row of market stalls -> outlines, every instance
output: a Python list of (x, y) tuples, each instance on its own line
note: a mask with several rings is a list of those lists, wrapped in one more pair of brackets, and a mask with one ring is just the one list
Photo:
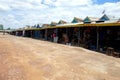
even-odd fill
[(67, 23), (66, 21), (61, 20), (57, 23), (55, 22), (51, 22), (51, 24), (43, 24), (41, 28), (39, 25), (34, 26), (30, 28), (30, 27), (22, 29), (19, 29), (11, 32), (11, 34), (19, 36), (29, 37), (34, 38), (45, 40), (62, 44), (65, 44), (70, 45), (83, 47), (91, 50), (102, 51), (106, 51), (107, 47), (111, 47), (115, 49), (118, 52), (120, 52), (120, 20), (115, 18), (114, 16), (110, 17), (105, 14), (101, 18), (87, 17), (83, 20), (79, 18), (75, 17), (71, 23)]

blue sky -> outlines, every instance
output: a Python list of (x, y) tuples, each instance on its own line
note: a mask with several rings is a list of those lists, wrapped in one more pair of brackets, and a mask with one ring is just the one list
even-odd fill
[(107, 2), (108, 4), (108, 2), (113, 3), (120, 1), (120, 0), (96, 0), (95, 4), (96, 3), (99, 4), (103, 4)]
[(50, 24), (52, 21), (59, 22), (60, 19), (64, 20), (68, 22), (71, 22), (74, 17), (82, 18), (83, 19), (87, 16), (96, 17), (100, 18), (103, 14), (102, 13), (104, 9), (107, 15), (110, 15), (115, 16), (120, 18), (120, 1), (118, 0), (0, 0), (0, 24), (3, 24), (5, 28), (11, 27), (12, 28), (21, 28), (27, 26), (25, 25), (29, 25), (31, 26), (37, 24), (41, 24), (46, 23)]

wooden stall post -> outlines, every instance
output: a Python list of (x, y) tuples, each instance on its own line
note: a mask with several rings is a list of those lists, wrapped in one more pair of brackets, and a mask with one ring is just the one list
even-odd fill
[(45, 40), (47, 40), (47, 29), (45, 29)]
[(80, 46), (80, 26), (78, 29), (78, 36), (77, 34), (78, 38), (78, 46)]
[(96, 48), (98, 52), (99, 50), (99, 27), (97, 25), (96, 33), (97, 31), (97, 35), (96, 44)]

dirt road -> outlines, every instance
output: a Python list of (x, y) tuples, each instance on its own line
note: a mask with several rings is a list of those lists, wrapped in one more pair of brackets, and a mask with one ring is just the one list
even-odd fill
[(0, 34), (0, 80), (120, 80), (120, 59), (118, 58), (111, 57), (106, 55), (91, 51), (81, 48), (80, 48), (69, 46), (53, 43), (50, 42), (37, 40), (29, 38), (18, 37), (10, 35), (4, 35)]

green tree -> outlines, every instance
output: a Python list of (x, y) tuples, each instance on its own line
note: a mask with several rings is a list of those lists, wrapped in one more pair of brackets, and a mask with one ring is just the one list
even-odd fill
[(8, 29), (7, 27), (7, 30), (11, 30), (10, 26)]
[(0, 30), (3, 30), (4, 29), (2, 24), (0, 24)]

